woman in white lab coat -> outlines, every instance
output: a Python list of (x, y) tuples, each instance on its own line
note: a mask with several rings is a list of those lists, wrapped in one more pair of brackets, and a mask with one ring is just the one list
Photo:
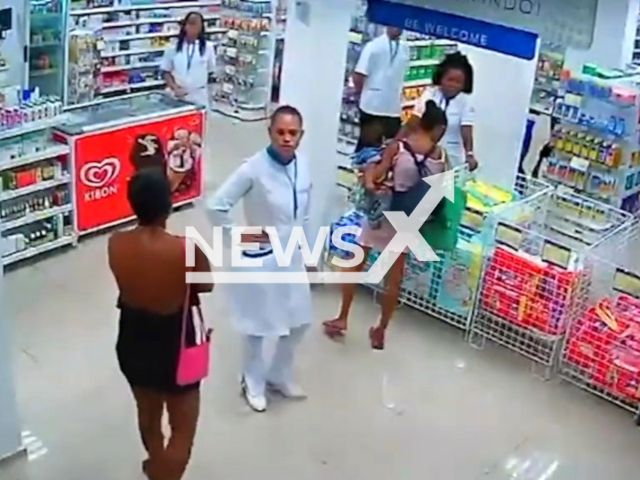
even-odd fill
[(209, 108), (208, 75), (214, 72), (216, 63), (213, 44), (206, 40), (203, 16), (197, 12), (189, 12), (181, 23), (180, 32), (176, 43), (168, 47), (164, 54), (161, 64), (164, 79), (170, 89), (176, 97)]
[(448, 125), (441, 144), (447, 152), (452, 167), (462, 166), (466, 163), (471, 171), (475, 170), (478, 165), (474, 152), (474, 110), (470, 96), (473, 91), (473, 68), (465, 55), (458, 52), (447, 55), (444, 59), (436, 68), (432, 80), (432, 86), (427, 87), (417, 101), (412, 115), (400, 131), (398, 138), (404, 138), (418, 126), (420, 119), (424, 113), (427, 101), (432, 100), (446, 113)]
[[(302, 253), (297, 244), (290, 267), (278, 267), (269, 236), (265, 232), (264, 227), (275, 227), (280, 244), (285, 250), (294, 227), (305, 227), (308, 222), (309, 201), (311, 182), (306, 159), (295, 153), (303, 133), (301, 116), (296, 108), (281, 105), (272, 115), (269, 128), (270, 145), (246, 160), (207, 201), (207, 212), (214, 226), (225, 227), (227, 241), (231, 227), (235, 226), (229, 212), (242, 199), (247, 226), (263, 228), (262, 234), (242, 234), (242, 244), (252, 243), (260, 245), (257, 250), (244, 250), (242, 256), (248, 259), (261, 259), (262, 267), (232, 267), (232, 270), (247, 272), (300, 272), (305, 280), (301, 283), (281, 283), (229, 284), (230, 298), (234, 311), (235, 325), (244, 338), (244, 354), (242, 378), (242, 390), (249, 407), (258, 412), (265, 411), (267, 405), (265, 392), (267, 388), (289, 398), (304, 398), (304, 392), (294, 383), (292, 368), (295, 347), (299, 344), (312, 318), (311, 295)], [(263, 341), (265, 337), (277, 337), (278, 341), (271, 365), (266, 368), (263, 356)]]

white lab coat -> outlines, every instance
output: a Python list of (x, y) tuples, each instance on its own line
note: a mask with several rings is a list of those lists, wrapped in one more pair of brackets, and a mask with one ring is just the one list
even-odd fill
[[(185, 100), (204, 107), (208, 109), (210, 105), (208, 86), (208, 76), (215, 71), (216, 63), (215, 49), (211, 42), (206, 42), (206, 46), (204, 54), (200, 54), (198, 43), (194, 45), (189, 45), (185, 42), (180, 52), (177, 51), (177, 43), (173, 44), (166, 49), (161, 64), (161, 70), (172, 74), (177, 84), (186, 90), (187, 94)], [(191, 62), (188, 61), (191, 56)]]
[(448, 121), (448, 125), (444, 136), (440, 143), (444, 146), (447, 151), (450, 163), (454, 168), (465, 164), (466, 158), (466, 153), (462, 141), (461, 126), (472, 126), (474, 123), (475, 112), (469, 95), (464, 93), (459, 94), (448, 102), (448, 104), (439, 87), (434, 86), (425, 88), (423, 93), (416, 103), (413, 113), (416, 116), (421, 117), (425, 109), (425, 105), (428, 100), (432, 100), (441, 108), (445, 111)]
[(355, 72), (364, 75), (365, 79), (359, 105), (361, 110), (371, 115), (390, 117), (401, 117), (401, 103), (404, 78), (409, 62), (409, 48), (405, 41), (391, 40), (385, 33), (365, 45), (355, 68)]
[[(311, 184), (306, 158), (299, 156), (295, 161), (297, 168), (297, 182), (293, 162), (286, 166), (279, 164), (268, 156), (265, 149), (246, 160), (206, 202), (206, 208), (209, 218), (214, 225), (225, 227), (227, 246), (231, 240), (230, 230), (235, 224), (230, 215), (230, 211), (242, 198), (247, 226), (265, 227), (271, 226), (277, 229), (281, 245), (285, 249), (293, 226), (307, 227), (308, 221)], [(240, 333), (252, 336), (287, 336), (291, 330), (312, 323), (311, 288), (308, 283), (300, 284), (229, 284), (230, 299), (235, 311), (235, 324)], [(278, 267), (273, 252), (262, 258), (263, 267), (232, 267), (236, 272), (265, 271), (269, 272), (284, 271), (306, 272), (301, 249), (297, 246), (290, 267)], [(293, 189), (294, 182), (296, 186), (298, 208), (295, 216)], [(315, 240), (308, 237), (310, 243)]]

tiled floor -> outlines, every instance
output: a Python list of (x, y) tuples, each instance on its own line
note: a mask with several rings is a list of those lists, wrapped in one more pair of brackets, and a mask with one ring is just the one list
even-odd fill
[[(305, 403), (275, 402), (264, 416), (250, 413), (238, 396), (239, 339), (229, 325), (230, 312), (226, 304), (224, 288), (218, 288), (205, 302), (206, 317), (216, 328), (211, 378), (204, 387), (203, 411), (193, 460), (186, 479), (284, 479), (509, 480), (636, 480), (640, 466), (640, 431), (634, 427), (631, 415), (561, 382), (544, 382), (531, 374), (529, 363), (494, 346), (479, 351), (467, 346), (460, 333), (409, 308), (400, 308), (393, 324), (388, 351), (373, 354), (367, 346), (366, 331), (377, 313), (369, 294), (361, 293), (354, 308), (353, 329), (344, 345), (331, 343), (314, 327), (300, 350), (298, 374), (311, 396)], [(114, 351), (116, 313), (114, 306), (116, 293), (106, 265), (105, 235), (81, 242), (80, 248), (8, 274), (5, 278), (6, 315), (14, 329), (13, 351), (18, 380), (18, 393), (24, 428), (37, 438), (39, 458), (29, 462), (24, 459), (0, 464), (0, 480), (120, 480), (140, 478), (139, 465), (142, 455), (136, 431), (132, 400), (118, 371)], [(264, 125), (236, 125), (216, 118), (210, 131), (215, 153), (206, 160), (212, 166), (208, 183), (215, 185), (264, 141)], [(339, 299), (334, 288), (317, 287), (314, 296), (318, 322), (334, 313)], [(201, 211), (196, 207), (173, 216), (172, 227), (178, 229), (186, 225), (207, 226)]]

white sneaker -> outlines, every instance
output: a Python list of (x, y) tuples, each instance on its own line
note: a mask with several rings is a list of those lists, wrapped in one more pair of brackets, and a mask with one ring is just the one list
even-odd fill
[(266, 384), (271, 391), (278, 393), (286, 398), (296, 400), (303, 400), (307, 398), (305, 391), (298, 385), (292, 382), (288, 383), (284, 383), (280, 384), (270, 383)]
[(252, 395), (247, 387), (246, 383), (243, 378), (241, 384), (242, 394), (249, 407), (256, 412), (261, 413), (266, 411), (267, 405), (267, 401), (265, 395)]

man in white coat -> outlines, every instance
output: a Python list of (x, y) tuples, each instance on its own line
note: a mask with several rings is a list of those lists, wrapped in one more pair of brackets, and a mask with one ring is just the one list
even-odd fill
[[(244, 272), (307, 272), (300, 246), (296, 245), (291, 264), (285, 267), (277, 265), (270, 238), (265, 231), (265, 227), (275, 227), (280, 244), (284, 250), (295, 227), (307, 227), (311, 184), (307, 160), (295, 153), (303, 134), (302, 117), (298, 110), (289, 106), (281, 106), (272, 115), (269, 129), (270, 145), (249, 158), (233, 173), (216, 193), (207, 199), (208, 216), (214, 225), (225, 227), (226, 232), (235, 226), (229, 212), (242, 198), (247, 226), (263, 228), (260, 234), (242, 234), (242, 244), (258, 244), (260, 248), (242, 251), (243, 258), (262, 260), (262, 267), (240, 268)], [(294, 350), (300, 342), (312, 319), (311, 295), (308, 281), (287, 284), (280, 283), (230, 284), (231, 301), (235, 311), (235, 325), (244, 338), (244, 354), (242, 378), (242, 390), (249, 407), (261, 413), (267, 409), (266, 393), (267, 388), (289, 398), (305, 398), (304, 392), (294, 383), (293, 372)], [(265, 337), (278, 337), (274, 356), (270, 366), (264, 366), (263, 345)]]

